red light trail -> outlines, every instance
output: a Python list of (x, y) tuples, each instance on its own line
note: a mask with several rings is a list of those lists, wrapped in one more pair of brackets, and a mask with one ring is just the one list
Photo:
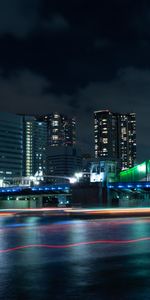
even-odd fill
[(113, 245), (120, 244), (127, 244), (136, 243), (144, 241), (149, 241), (150, 239), (150, 237), (145, 237), (141, 238), (128, 240), (99, 240), (89, 241), (74, 243), (67, 244), (61, 245), (42, 244), (35, 244), (23, 245), (10, 248), (5, 249), (1, 249), (0, 252), (1, 253), (11, 252), (14, 251), (21, 250), (29, 248), (40, 248), (57, 249), (66, 249), (74, 247), (78, 247), (84, 245), (88, 245), (105, 244), (115, 244)]

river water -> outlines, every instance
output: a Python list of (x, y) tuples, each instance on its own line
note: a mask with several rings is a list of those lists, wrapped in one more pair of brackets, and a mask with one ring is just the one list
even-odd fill
[(74, 220), (52, 221), (47, 217), (0, 217), (0, 299), (45, 299), (87, 299), (85, 300), (118, 299), (150, 299), (150, 218), (132, 218), (96, 220)]

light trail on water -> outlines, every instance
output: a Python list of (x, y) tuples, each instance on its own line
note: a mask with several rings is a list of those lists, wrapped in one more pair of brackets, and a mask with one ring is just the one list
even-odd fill
[(146, 241), (150, 241), (150, 237), (144, 237), (142, 238), (126, 240), (99, 240), (89, 241), (74, 243), (58, 245), (46, 244), (36, 244), (22, 245), (10, 248), (4, 249), (0, 249), (0, 253), (12, 252), (14, 251), (26, 249), (33, 248), (39, 248), (56, 249), (66, 249), (74, 247), (79, 247), (83, 245), (89, 245), (106, 244), (112, 244), (116, 245), (121, 244), (119, 245), (125, 244), (129, 244), (141, 242)]

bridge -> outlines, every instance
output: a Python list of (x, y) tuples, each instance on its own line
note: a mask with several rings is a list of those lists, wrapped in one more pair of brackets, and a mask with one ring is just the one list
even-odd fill
[(138, 190), (136, 189), (144, 190), (148, 190), (146, 191), (150, 190), (150, 181), (140, 181), (138, 182), (119, 182), (109, 183), (107, 184), (107, 188), (111, 190), (111, 189), (120, 190)]
[(13, 186), (7, 187), (1, 187), (0, 190), (0, 196), (9, 195), (32, 195), (47, 194), (54, 193), (52, 194), (61, 193), (68, 193), (70, 190), (71, 186), (68, 184), (53, 184), (53, 185), (35, 186), (17, 186), (11, 187)]
[(136, 182), (119, 182), (109, 183), (107, 184), (107, 188), (108, 202), (112, 205), (119, 205), (122, 207), (141, 206), (150, 206), (150, 181), (140, 181)]
[[(16, 186), (0, 187), (0, 208), (31, 208), (48, 207), (53, 200), (57, 202), (62, 205), (66, 204), (66, 203), (70, 205), (75, 198), (79, 200), (82, 196), (82, 191), (80, 191), (81, 186), (75, 185), (75, 190), (70, 183), (49, 184), (45, 184), (41, 181), (41, 185), (25, 186)], [(97, 203), (103, 203), (104, 197), (106, 197), (105, 206), (110, 205), (114, 203), (114, 201), (119, 201), (120, 205), (124, 205), (128, 206), (133, 205), (145, 205), (150, 206), (150, 181), (146, 181), (140, 182), (116, 182), (108, 183), (105, 187), (105, 194), (103, 190), (102, 192), (103, 186), (98, 185), (100, 190), (98, 198)], [(85, 185), (83, 190), (88, 200), (89, 205), (93, 205), (93, 201), (87, 196), (88, 186)], [(12, 201), (6, 201), (10, 199)], [(15, 201), (19, 199), (21, 201)]]
[(71, 185), (69, 184), (50, 184), (52, 185), (30, 186), (19, 186), (1, 187), (0, 190), (0, 208), (5, 208), (9, 209), (14, 208), (14, 209), (19, 208), (39, 208), (43, 207), (60, 206), (69, 206), (71, 202)]
[(67, 176), (63, 176), (45, 175), (34, 175), (36, 176), (18, 177), (11, 177), (5, 178), (2, 180), (1, 181), (1, 187), (12, 186), (25, 186), (38, 185), (41, 183), (42, 183), (46, 182), (50, 184), (51, 183), (74, 183), (76, 178)]

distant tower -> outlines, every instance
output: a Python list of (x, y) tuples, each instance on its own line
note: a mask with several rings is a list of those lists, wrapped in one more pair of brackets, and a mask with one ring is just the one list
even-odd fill
[(126, 169), (134, 166), (136, 161), (136, 113), (114, 113), (107, 110), (94, 111), (94, 125), (95, 147), (95, 157), (107, 160), (117, 160), (120, 164), (120, 169)]
[(76, 123), (75, 118), (68, 118), (68, 117), (61, 114), (56, 113), (52, 113), (50, 114), (38, 117), (38, 119), (46, 122), (47, 126), (47, 132), (48, 136), (47, 137), (48, 141), (48, 146), (75, 146), (76, 142)]
[(21, 117), (14, 114), (2, 112), (0, 112), (0, 179), (6, 179), (10, 177), (18, 177), (22, 176), (22, 161), (23, 150), (22, 129), (22, 119)]
[(47, 134), (47, 128), (45, 122), (38, 122), (34, 116), (30, 116), (24, 115), (23, 118), (23, 175), (25, 176), (29, 176), (33, 175), (38, 172), (38, 173), (42, 171), (44, 175), (45, 174), (46, 166), (46, 154)]
[(37, 118), (43, 122), (47, 125), (47, 175), (55, 175), (68, 176), (73, 175), (74, 172), (81, 170), (81, 156), (80, 152), (76, 147), (76, 123), (75, 118), (71, 118), (66, 116), (62, 114), (54, 113), (44, 115)]

